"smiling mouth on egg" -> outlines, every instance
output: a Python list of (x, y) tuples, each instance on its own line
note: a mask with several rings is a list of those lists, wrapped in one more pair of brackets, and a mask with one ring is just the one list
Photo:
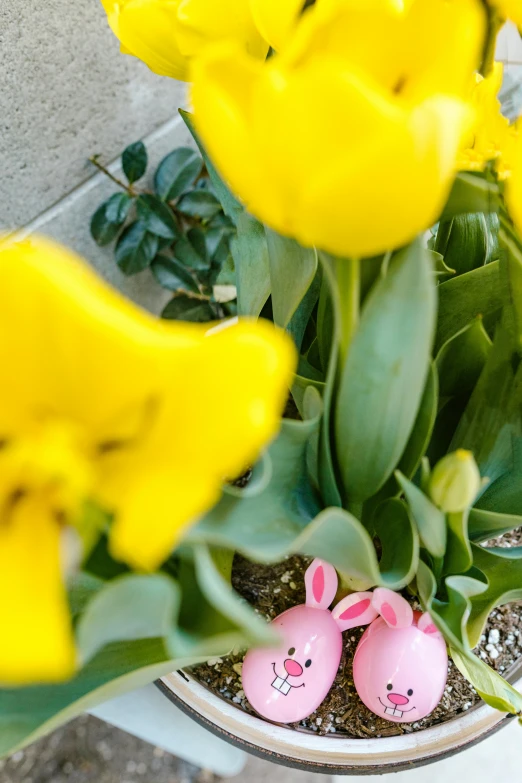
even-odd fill
[(378, 697), (381, 704), (384, 708), (385, 715), (390, 715), (390, 716), (402, 718), (404, 714), (411, 711), (415, 709), (415, 707), (413, 707), (408, 710), (400, 710), (398, 706), (391, 706), (384, 704), (382, 700)]

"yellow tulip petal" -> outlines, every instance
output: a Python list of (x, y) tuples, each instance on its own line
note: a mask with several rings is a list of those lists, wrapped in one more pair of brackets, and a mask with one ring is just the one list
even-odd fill
[(187, 78), (187, 62), (177, 46), (177, 8), (179, 0), (172, 0), (168, 3), (161, 0), (127, 0), (120, 9), (117, 23), (113, 23), (115, 31), (125, 49), (146, 63), (150, 69), (158, 74), (182, 80)]
[(75, 666), (75, 650), (66, 596), (62, 578), (60, 558), (60, 529), (55, 520), (48, 516), (45, 506), (31, 498), (23, 498), (13, 501), (11, 510), (0, 518), (0, 622), (2, 629), (2, 642), (0, 646), (0, 685), (7, 686), (34, 683), (57, 682), (72, 676)]
[[(435, 99), (422, 106), (412, 115), (406, 114), (393, 125), (387, 126), (387, 133), (380, 146), (372, 145), (360, 149), (358, 155), (351, 155), (318, 173), (310, 183), (307, 199), (300, 206), (301, 223), (298, 238), (305, 244), (311, 243), (313, 237), (326, 249), (341, 255), (370, 256), (407, 243), (418, 233), (436, 221), (453, 183), (455, 157), (469, 117), (466, 105), (450, 99)], [(385, 172), (384, 176), (368, 176), (367, 166), (370, 158), (373, 172)], [(358, 183), (356, 189), (350, 186), (354, 182)]]
[[(213, 161), (234, 192), (247, 201), (251, 193), (263, 189), (269, 199), (270, 186), (262, 172), (262, 164), (253, 145), (250, 130), (249, 111), (252, 100), (252, 93), (261, 67), (241, 52), (237, 46), (222, 44), (208, 49), (205, 54), (194, 61), (191, 73), (192, 84), (190, 95), (195, 112), (195, 122), (198, 130), (214, 125), (214, 131), (211, 135), (205, 132), (205, 145)], [(241, 166), (236, 165), (240, 159)]]
[(516, 24), (519, 29), (522, 29), (522, 5), (520, 0), (491, 0), (490, 4), (497, 8), (503, 19), (510, 20)]
[[(144, 570), (157, 567), (168, 555), (186, 528), (197, 521), (198, 516), (210, 508), (218, 498), (224, 481), (236, 477), (257, 459), (260, 450), (277, 434), (295, 363), (295, 350), (288, 337), (268, 323), (242, 321), (212, 332), (202, 339), (198, 348), (177, 356), (174, 399), (159, 412), (157, 424), (138, 449), (108, 455), (100, 475), (99, 494), (108, 508), (121, 508), (110, 533), (114, 555)], [(163, 461), (158, 465), (158, 454)]]
[[(283, 234), (341, 255), (359, 255), (390, 249), (428, 228), (449, 192), (467, 119), (465, 106), (484, 43), (486, 24), (482, 0), (334, 0), (318, 0), (311, 10), (303, 14), (281, 52), (260, 68), (234, 56), (232, 50), (206, 53), (204, 62), (194, 66), (192, 95), (198, 130), (221, 174), (255, 216)], [(267, 26), (277, 10), (269, 1), (253, 13), (266, 13)], [(320, 103), (311, 102), (310, 96), (320, 96)]]
[[(162, 368), (158, 366), (157, 353), (164, 348), (165, 338), (157, 326), (157, 320), (138, 308), (101, 281), (92, 270), (71, 252), (51, 242), (32, 238), (24, 243), (0, 246), (0, 382), (4, 391), (0, 415), (0, 437), (6, 437), (33, 416), (61, 414), (103, 434), (112, 420), (142, 408), (146, 400), (155, 394), (161, 385)], [(171, 348), (190, 346), (195, 338), (190, 330), (181, 329), (171, 335)]]
[(112, 556), (138, 570), (151, 571), (158, 567), (168, 556), (179, 542), (186, 529), (197, 521), (198, 517), (212, 506), (219, 498), (221, 486), (219, 481), (209, 482), (208, 476), (196, 472), (184, 474), (177, 471), (165, 474), (161, 472), (145, 473), (128, 484), (117, 516), (111, 530), (110, 549)]
[(304, 0), (250, 0), (250, 4), (255, 23), (263, 38), (268, 41), (271, 47), (277, 51), (283, 47), (293, 31), (300, 12), (304, 4)]
[(180, 0), (177, 13), (178, 25), (177, 41), (181, 51), (187, 56), (191, 57), (200, 53), (205, 45), (211, 42), (215, 42), (231, 40), (241, 45), (253, 56), (262, 60), (266, 57), (268, 50), (268, 45), (256, 28), (248, 0), (222, 0), (218, 3), (209, 2), (209, 0)]

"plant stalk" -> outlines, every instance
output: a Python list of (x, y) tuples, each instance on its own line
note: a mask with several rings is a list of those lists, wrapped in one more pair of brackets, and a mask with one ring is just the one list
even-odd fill
[(121, 188), (127, 192), (129, 196), (134, 197), (137, 195), (136, 192), (131, 185), (128, 185), (116, 177), (102, 164), (98, 161), (97, 156), (93, 156), (89, 158), (89, 162), (93, 164), (100, 171), (112, 181)]
[(340, 368), (342, 372), (359, 320), (360, 294), (360, 260), (355, 258), (334, 258), (334, 270), (338, 291), (340, 306)]

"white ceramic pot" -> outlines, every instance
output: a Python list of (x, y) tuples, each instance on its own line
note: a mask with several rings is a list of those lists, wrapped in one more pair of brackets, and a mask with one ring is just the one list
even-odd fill
[[(481, 703), (454, 719), (428, 729), (394, 737), (361, 739), (350, 739), (335, 735), (321, 736), (306, 730), (298, 731), (279, 724), (274, 724), (246, 713), (233, 703), (217, 696), (198, 682), (188, 672), (180, 671), (166, 676), (156, 683), (162, 692), (187, 714), (210, 731), (248, 752), (279, 764), (312, 771), (334, 774), (380, 774), (412, 768), (433, 762), (457, 753), (484, 739), (508, 723), (514, 717), (505, 715)], [(517, 689), (522, 689), (522, 663), (509, 678)]]

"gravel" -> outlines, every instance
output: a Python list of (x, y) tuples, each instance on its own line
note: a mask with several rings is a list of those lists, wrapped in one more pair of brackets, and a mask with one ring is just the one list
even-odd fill
[(207, 770), (200, 769), (171, 755), (160, 748), (148, 744), (91, 716), (82, 716), (25, 749), (17, 752), (8, 759), (0, 762), (0, 783), (217, 783), (220, 779)]

